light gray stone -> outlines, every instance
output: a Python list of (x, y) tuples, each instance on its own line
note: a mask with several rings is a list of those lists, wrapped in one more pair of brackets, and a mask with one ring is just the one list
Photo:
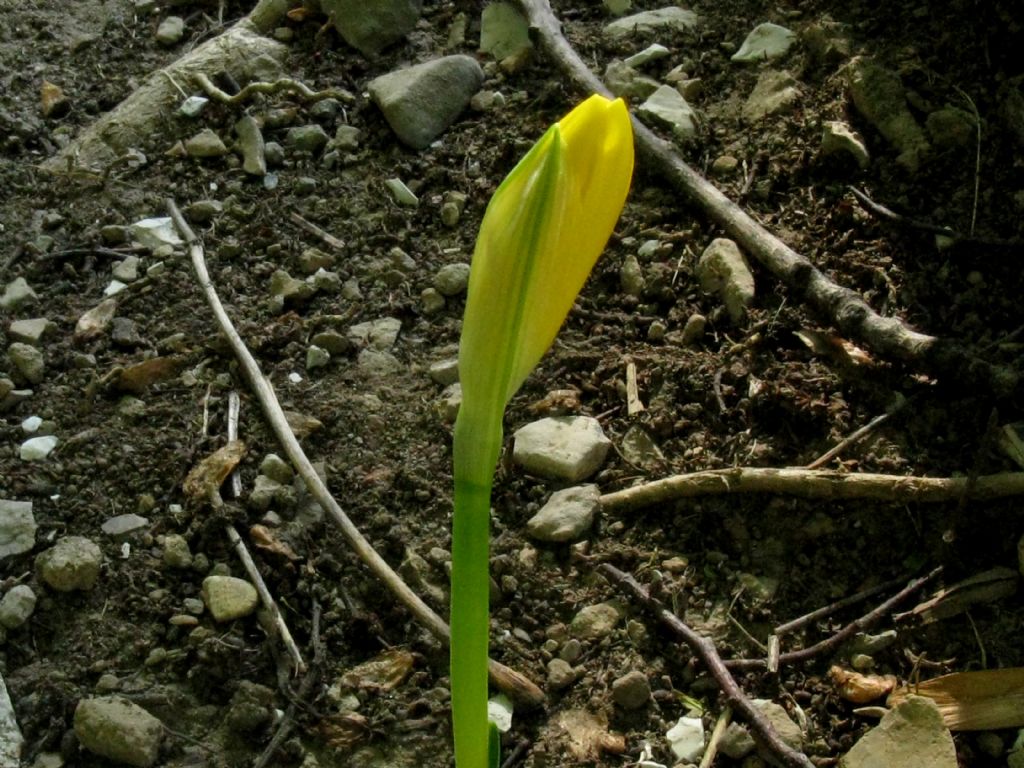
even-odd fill
[(45, 374), (45, 361), (42, 351), (35, 347), (21, 342), (14, 342), (8, 348), (8, 357), (10, 361), (25, 380), (32, 384), (37, 384), (43, 381)]
[(761, 73), (753, 90), (743, 106), (741, 111), (744, 119), (749, 122), (755, 122), (764, 117), (779, 113), (789, 108), (799, 99), (800, 93), (798, 82), (788, 72), (771, 70)]
[(655, 469), (664, 462), (665, 458), (659, 447), (644, 428), (637, 424), (633, 424), (627, 431), (622, 440), (620, 448), (623, 458), (629, 463), (642, 469), (649, 470)]
[(451, 55), (380, 76), (369, 83), (368, 87), (371, 97), (381, 110), (392, 129), (401, 141), (415, 149), (423, 149), (430, 145), (462, 112), (483, 83), (483, 72), (476, 60), (466, 55)]
[(134, 513), (126, 513), (109, 518), (101, 525), (101, 529), (105, 534), (116, 538), (125, 536), (129, 534), (147, 527), (150, 521), (146, 518)]
[(421, 293), (421, 304), (423, 313), (428, 316), (436, 314), (445, 308), (446, 304), (445, 298), (433, 287), (426, 287)]
[(6, 284), (3, 294), (0, 298), (0, 309), (13, 312), (37, 302), (39, 297), (23, 277), (19, 277)]
[(37, 599), (35, 594), (29, 586), (24, 584), (20, 584), (11, 588), (0, 601), (0, 625), (8, 629), (15, 629), (23, 625), (33, 613)]
[(313, 154), (325, 147), (331, 138), (319, 124), (313, 124), (290, 127), (285, 138), (285, 145), (296, 150)]
[(461, 383), (455, 382), (445, 388), (440, 397), (434, 404), (434, 409), (442, 422), (450, 424), (454, 422), (461, 406), (462, 398)]
[(300, 304), (310, 298), (314, 292), (313, 287), (304, 281), (292, 277), (284, 270), (276, 270), (271, 276), (269, 290), (272, 297), (277, 297), (282, 301), (284, 306)]
[(368, 348), (361, 351), (357, 357), (357, 364), (365, 374), (373, 376), (388, 376), (403, 371), (405, 367), (403, 363), (390, 352), (372, 348)]
[(384, 181), (384, 184), (391, 194), (394, 201), (400, 205), (414, 208), (419, 206), (419, 199), (400, 178), (389, 178)]
[(619, 60), (612, 60), (606, 67), (604, 74), (604, 80), (609, 89), (614, 95), (625, 98), (638, 99), (646, 99), (660, 87), (660, 83), (656, 80), (637, 72), (634, 68)]
[(643, 275), (638, 258), (633, 254), (629, 254), (625, 258), (619, 272), (620, 284), (624, 293), (630, 296), (637, 297), (641, 296), (646, 286), (646, 282)]
[(181, 534), (168, 534), (164, 537), (163, 552), (163, 561), (169, 568), (180, 569), (190, 569), (193, 563), (193, 556), (187, 541)]
[(260, 473), (265, 476), (281, 484), (288, 484), (292, 482), (295, 474), (292, 466), (276, 454), (272, 453), (266, 455), (260, 465)]
[(469, 282), (470, 264), (460, 263), (446, 264), (438, 270), (433, 281), (433, 286), (442, 296), (449, 297), (457, 296), (466, 291)]
[(238, 140), (235, 148), (242, 154), (243, 160), (242, 169), (250, 175), (262, 176), (267, 173), (266, 148), (265, 141), (260, 127), (255, 118), (250, 115), (244, 115), (235, 123), (234, 130)]
[(630, 67), (637, 69), (652, 61), (658, 60), (670, 55), (669, 49), (662, 45), (655, 43), (650, 45), (646, 48), (626, 58), (624, 63)]
[(869, 165), (870, 158), (868, 150), (862, 138), (845, 123), (841, 121), (826, 121), (823, 126), (820, 152), (823, 157), (839, 154), (846, 154), (853, 158), (861, 169), (865, 169)]
[(87, 591), (93, 588), (99, 576), (102, 562), (102, 553), (99, 547), (88, 538), (77, 536), (68, 536), (58, 540), (56, 544), (38, 555), (35, 560), (35, 566), (40, 578), (56, 591), (67, 592), (78, 590)]
[(547, 417), (518, 429), (514, 436), (513, 461), (529, 472), (549, 479), (577, 482), (595, 473), (604, 462), (611, 445), (597, 420), (586, 416)]
[(583, 641), (593, 641), (601, 639), (611, 633), (622, 618), (622, 614), (619, 608), (611, 603), (599, 603), (584, 607), (575, 615), (570, 624), (569, 631), (572, 636)]
[(259, 603), (259, 599), (256, 589), (247, 581), (229, 576), (214, 575), (204, 579), (202, 587), (203, 600), (216, 622), (230, 621), (250, 615), (255, 611)]
[(481, 15), (480, 51), (489, 54), (499, 61), (510, 56), (516, 55), (525, 49), (532, 48), (527, 21), (515, 7), (505, 2), (493, 2), (486, 5)]
[(171, 46), (177, 44), (184, 37), (185, 23), (182, 17), (172, 15), (165, 18), (159, 25), (156, 32), (155, 37), (158, 43), (165, 46)]
[(138, 273), (140, 261), (138, 256), (132, 254), (127, 256), (121, 261), (116, 263), (112, 270), (112, 277), (125, 283), (129, 283), (135, 281), (138, 277)]
[(188, 155), (192, 157), (203, 158), (219, 157), (228, 154), (228, 148), (220, 137), (211, 129), (207, 128), (203, 130), (186, 140), (184, 146)]
[(326, 350), (314, 344), (310, 344), (307, 349), (306, 358), (306, 370), (312, 370), (325, 367), (330, 363), (331, 357), (330, 353)]
[(530, 536), (540, 541), (555, 542), (564, 542), (573, 541), (586, 532), (591, 526), (600, 503), (600, 491), (596, 485), (589, 484), (556, 491), (547, 502), (527, 523), (527, 530)]
[(314, 334), (311, 340), (313, 344), (327, 351), (333, 356), (339, 356), (348, 354), (353, 349), (353, 344), (347, 337), (336, 331), (332, 330), (325, 330)]
[(674, 6), (642, 12), (615, 20), (604, 27), (604, 34), (612, 40), (619, 41), (639, 35), (643, 36), (660, 33), (671, 32), (685, 32), (694, 28), (698, 22), (698, 17), (694, 12)]
[(457, 382), (459, 378), (458, 361), (458, 357), (452, 357), (432, 363), (428, 369), (428, 374), (433, 381), (442, 386), (448, 386)]
[(560, 658), (556, 658), (549, 661), (547, 665), (547, 687), (552, 690), (562, 690), (568, 687), (574, 683), (576, 679), (576, 672), (568, 662)]
[(256, 478), (248, 499), (248, 505), (252, 508), (258, 511), (265, 511), (269, 508), (278, 492), (282, 487), (283, 484), (260, 473)]
[(146, 768), (155, 764), (164, 730), (160, 720), (138, 705), (117, 697), (101, 697), (80, 700), (74, 715), (74, 731), (81, 745), (90, 752), (119, 763)]
[(716, 238), (705, 250), (699, 259), (696, 271), (702, 288), (706, 292), (718, 294), (722, 300), (733, 322), (740, 323), (745, 317), (747, 307), (753, 302), (755, 294), (754, 278), (745, 258), (734, 241), (724, 238)]
[[(783, 706), (771, 701), (762, 699), (754, 699), (751, 703), (761, 711), (785, 743), (799, 751), (803, 745), (804, 736), (798, 725), (790, 717)], [(730, 724), (723, 736), (720, 746), (722, 753), (735, 760), (741, 760), (755, 750), (756, 744), (746, 726), (735, 722)]]
[(36, 461), (44, 459), (55, 449), (58, 443), (58, 437), (51, 435), (44, 435), (30, 438), (23, 442), (19, 447), (19, 455), (22, 460), (27, 461)]
[(659, 123), (670, 130), (677, 139), (683, 142), (689, 141), (697, 137), (698, 125), (698, 114), (679, 92), (676, 88), (668, 85), (662, 85), (637, 108), (639, 113)]
[(781, 58), (787, 54), (796, 39), (795, 33), (784, 27), (771, 23), (762, 23), (753, 29), (745, 39), (740, 48), (730, 59), (735, 62), (746, 63), (752, 63), (775, 60)]
[(421, 14), (422, 0), (375, 0), (371, 3), (364, 0), (321, 0), (320, 4), (325, 14), (331, 15), (338, 31), (346, 42), (371, 60), (386, 47), (398, 41), (413, 29)]
[(177, 232), (170, 217), (156, 217), (138, 221), (130, 225), (129, 229), (132, 240), (149, 249), (155, 250), (165, 245), (175, 246), (182, 245), (183, 242)]
[(56, 329), (56, 324), (45, 318), (31, 318), (33, 319), (14, 320), (9, 327), (9, 335), (12, 341), (24, 343), (37, 347), (47, 335)]
[(954, 743), (950, 733), (935, 702), (925, 697), (911, 695), (884, 715), (878, 725), (863, 736), (839, 761), (840, 768), (874, 768), (881, 766), (888, 768), (917, 768), (922, 765), (931, 768), (954, 768), (958, 765)]
[(32, 550), (36, 545), (36, 519), (32, 512), (32, 502), (18, 502), (7, 499), (0, 499), (0, 560), (11, 555), (21, 555)]
[(888, 141), (900, 152), (897, 162), (910, 172), (916, 171), (923, 155), (927, 154), (930, 148), (923, 131), (908, 108), (905, 91), (898, 75), (867, 58), (857, 57), (846, 67), (846, 76), (851, 98), (858, 112)]
[(380, 350), (387, 350), (394, 346), (401, 328), (401, 321), (390, 316), (352, 325), (348, 330), (348, 337), (351, 341), (359, 346)]
[(329, 148), (350, 152), (358, 149), (362, 131), (355, 127), (348, 125), (342, 125), (337, 127), (334, 137), (329, 144)]
[(109, 297), (95, 307), (82, 314), (76, 324), (74, 335), (77, 340), (87, 341), (98, 337), (105, 333), (112, 322), (117, 310), (117, 300)]
[(633, 670), (613, 681), (611, 689), (611, 696), (614, 703), (623, 709), (630, 710), (640, 709), (649, 702), (651, 695), (650, 683), (646, 675), (637, 670)]

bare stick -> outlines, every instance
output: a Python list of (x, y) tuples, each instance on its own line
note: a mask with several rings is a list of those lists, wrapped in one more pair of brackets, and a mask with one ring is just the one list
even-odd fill
[(284, 91), (291, 91), (297, 93), (307, 101), (314, 102), (329, 98), (351, 101), (353, 95), (345, 91), (331, 88), (318, 91), (314, 91), (300, 81), (289, 78), (282, 78), (272, 82), (251, 82), (234, 95), (230, 95), (215, 85), (209, 77), (203, 72), (195, 72), (192, 77), (208, 96), (224, 104), (233, 105), (243, 102), (256, 93), (266, 94)]
[(972, 487), (968, 477), (939, 478), (861, 473), (846, 473), (798, 468), (729, 468), (674, 476), (602, 495), (599, 500), (604, 511), (627, 512), (678, 499), (709, 495), (748, 493), (772, 493), (815, 499), (867, 499), (897, 502), (933, 503), (957, 501), (965, 494), (976, 500), (988, 500), (1024, 494), (1024, 472), (1002, 473), (978, 477)]
[(730, 706), (725, 706), (716, 721), (714, 728), (709, 738), (708, 743), (702, 756), (698, 768), (710, 768), (717, 754), (719, 745), (732, 719), (732, 710)]
[[(288, 424), (273, 389), (235, 329), (212, 284), (205, 262), (203, 247), (173, 200), (167, 200), (166, 205), (176, 225), (190, 246), (190, 255), (198, 282), (254, 393), (259, 401), (264, 414), (289, 459), (306, 485), (310, 493), (327, 512), (357, 555), (421, 624), (443, 643), (449, 643), (449, 627), (401, 578), (370, 544), (337, 503), (319, 477)], [(491, 682), (518, 703), (528, 706), (539, 706), (544, 700), (544, 693), (525, 676), (491, 659), (489, 669)]]
[[(939, 566), (925, 576), (912, 581), (903, 589), (863, 616), (848, 624), (825, 640), (803, 649), (780, 654), (779, 659), (780, 665), (799, 663), (832, 652), (857, 633), (865, 631), (883, 620), (894, 607), (932, 581), (942, 572), (943, 568)], [(766, 659), (760, 658), (750, 659), (735, 659), (724, 662), (725, 666), (733, 670), (767, 669)]]
[(908, 582), (905, 577), (900, 577), (864, 590), (831, 603), (790, 621), (779, 625), (774, 628), (773, 632), (777, 637), (794, 631), (827, 616), (831, 615), (842, 609), (863, 601), (881, 593), (897, 587)]
[(303, 217), (295, 211), (289, 212), (289, 218), (295, 223), (311, 234), (317, 237), (328, 245), (337, 250), (344, 250), (344, 242)]
[(784, 765), (793, 768), (813, 768), (813, 764), (808, 758), (785, 743), (762, 712), (755, 706), (738, 685), (726, 667), (710, 639), (700, 635), (648, 594), (645, 588), (631, 576), (606, 563), (598, 565), (598, 570), (623, 592), (638, 599), (644, 607), (686, 644), (705, 666), (720, 688), (728, 706), (743, 720), (748, 724), (755, 739)]
[(876, 417), (867, 424), (858, 429), (842, 440), (831, 449), (815, 460), (806, 465), (805, 469), (816, 469), (825, 464), (851, 446), (864, 438), (902, 409), (914, 398), (902, 398), (884, 413)]
[[(684, 162), (672, 144), (657, 136), (634, 117), (633, 129), (641, 160), (699, 207), (749, 254), (799, 297), (832, 323), (844, 335), (859, 340), (883, 356), (910, 362), (920, 368), (940, 374), (965, 387), (983, 388), (1002, 397), (1013, 396), (1021, 377), (1016, 371), (996, 367), (971, 355), (961, 345), (912, 330), (898, 319), (881, 316), (870, 307), (858, 293), (833, 283), (813, 264), (766, 230), (720, 191)], [(559, 24), (546, 0), (516, 0), (529, 22), (535, 41), (580, 91), (611, 94), (591, 71), (562, 35)]]

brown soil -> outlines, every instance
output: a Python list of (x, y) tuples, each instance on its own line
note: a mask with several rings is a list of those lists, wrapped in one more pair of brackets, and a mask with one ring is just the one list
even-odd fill
[[(41, 296), (28, 316), (46, 315), (59, 330), (46, 344), (47, 376), (30, 398), (0, 418), (0, 497), (33, 501), (39, 527), (34, 551), (2, 562), (3, 588), (28, 582), (41, 598), (29, 624), (8, 633), (0, 662), (26, 742), (25, 757), (56, 751), (83, 768), (107, 763), (78, 749), (71, 726), (75, 704), (105, 681), (169, 725), (159, 765), (251, 766), (274, 732), (270, 722), (242, 735), (225, 721), (241, 680), (268, 686), (282, 711), (299, 682), (280, 675), (288, 662), (252, 617), (222, 626), (201, 615), (198, 628), (169, 624), (217, 563), (243, 573), (222, 529), (227, 518), (245, 533), (265, 515), (241, 503), (218, 516), (187, 502), (181, 484), (189, 470), (223, 443), (228, 393), (242, 391), (243, 486), (248, 494), (264, 454), (280, 451), (219, 335), (182, 250), (167, 259), (163, 275), (122, 294), (117, 316), (134, 321), (135, 340), (74, 342), (75, 322), (102, 299), (113, 261), (100, 247), (100, 228), (164, 214), (164, 200), (221, 199), (226, 211), (202, 231), (215, 286), (285, 406), (323, 422), (303, 445), (350, 516), (390, 564), (422, 556), (427, 580), (444, 587), (450, 517), (450, 429), (434, 408), (442, 389), (427, 377), (428, 364), (451, 355), (458, 340), (462, 301), (427, 316), (419, 295), (444, 263), (468, 260), (487, 198), (524, 149), (579, 98), (541, 58), (511, 77), (491, 68), (486, 88), (503, 91), (509, 103), (498, 115), (467, 111), (437, 146), (416, 154), (401, 147), (363, 91), (371, 77), (441, 52), (456, 13), (470, 20), (463, 52), (474, 53), (482, 3), (429, 1), (415, 33), (371, 64), (321, 26), (322, 18), (295, 24), (289, 72), (314, 87), (346, 87), (356, 99), (323, 125), (329, 133), (346, 120), (364, 133), (357, 155), (330, 171), (316, 158), (289, 158), (271, 191), (225, 160), (197, 161), (163, 154), (199, 128), (172, 118), (145, 148), (148, 164), (98, 179), (42, 171), (41, 163), (77, 132), (125, 98), (145, 75), (217, 32), (211, 5), (197, 2), (137, 18), (125, 2), (9, 4), (0, 36), (0, 284), (23, 275)], [(1020, 252), (974, 244), (938, 251), (931, 234), (879, 221), (862, 211), (845, 187), (851, 182), (906, 215), (1001, 240), (1024, 237), (1022, 144), (1000, 107), (1006, 80), (1021, 74), (1021, 29), (1013, 3), (805, 3), (787, 11), (772, 3), (699, 1), (700, 34), (660, 41), (673, 53), (648, 71), (656, 78), (684, 60), (705, 83), (699, 106), (711, 116), (699, 140), (681, 152), (703, 174), (724, 153), (741, 160), (739, 171), (713, 180), (771, 230), (881, 312), (961, 343), (995, 364), (1014, 366), (1022, 322)], [(565, 627), (583, 606), (617, 599), (627, 616), (609, 636), (583, 645), (574, 685), (549, 693), (544, 709), (517, 713), (506, 743), (530, 766), (621, 765), (637, 758), (646, 739), (659, 762), (672, 764), (663, 733), (686, 711), (683, 695), (701, 701), (709, 728), (719, 711), (716, 692), (682, 646), (591, 569), (606, 560), (657, 587), (697, 627), (713, 634), (724, 656), (756, 656), (771, 627), (876, 583), (945, 566), (946, 585), (997, 564), (1017, 569), (1017, 502), (910, 505), (866, 501), (816, 502), (776, 496), (704, 497), (599, 519), (584, 542), (554, 546), (529, 541), (524, 526), (555, 488), (508, 465), (497, 475), (493, 520), (493, 655), (544, 685), (547, 662), (563, 649)], [(746, 323), (736, 326), (695, 280), (696, 258), (718, 232), (646, 168), (639, 168), (622, 220), (559, 339), (507, 410), (507, 432), (537, 417), (531, 406), (552, 390), (577, 389), (575, 412), (597, 416), (618, 448), (631, 425), (646, 428), (665, 459), (639, 468), (615, 453), (594, 480), (606, 492), (675, 473), (726, 467), (803, 466), (904, 397), (914, 402), (828, 466), (833, 469), (938, 476), (1012, 470), (993, 437), (996, 428), (1020, 418), (1019, 397), (1001, 401), (923, 376), (913, 365), (874, 357), (860, 364), (807, 347), (798, 333), (830, 330), (755, 266), (758, 297)], [(277, 536), (298, 554), (294, 559), (253, 547), (258, 564), (307, 657), (314, 601), (322, 608), (323, 680), (297, 708), (298, 726), (273, 765), (450, 765), (446, 653), (371, 577), (327, 522), (292, 523), (302, 499), (279, 503)], [(802, 46), (783, 65), (803, 83), (797, 108), (750, 126), (735, 113), (759, 74), (728, 62), (728, 48), (763, 20), (798, 28), (829, 20), (841, 25), (853, 48), (900, 73), (918, 113), (971, 97), (983, 122), (978, 171), (975, 143), (937, 152), (915, 175), (899, 170), (893, 149), (853, 112), (835, 64), (814, 64)], [(875, 671), (908, 678), (922, 656), (924, 673), (1022, 665), (1020, 601), (1010, 597), (927, 627), (901, 624), (897, 642), (875, 656)], [(830, 664), (850, 665), (846, 652), (740, 680), (749, 694), (803, 709), (812, 730), (807, 751), (827, 765), (872, 725), (837, 696), (826, 678)], [(327, 248), (288, 218), (293, 209), (346, 242), (334, 269), (361, 289), (358, 299), (320, 296), (283, 315), (270, 310), (268, 281), (276, 268), (298, 274), (297, 258), (307, 247)], [(401, 320), (398, 373), (368, 377), (349, 355), (307, 374), (305, 352), (313, 333), (387, 316)], [(34, 576), (33, 558), (66, 533), (99, 542), (106, 558), (98, 585), (88, 593), (54, 593)], [(412, 673), (392, 691), (359, 689), (359, 718), (342, 719), (327, 687), (391, 647), (411, 651)], [(596, 68), (623, 54), (601, 41), (601, 5), (566, 1), (555, 5), (573, 44)], [(818, 159), (822, 122), (845, 118), (866, 136), (873, 160), (864, 172)], [(580, 709), (625, 737), (623, 755), (575, 756), (558, 723)], [(175, 356), (182, 373), (135, 396), (99, 383), (110, 371), (160, 353)], [(48, 460), (32, 464), (18, 459), (22, 419), (34, 414), (53, 422), (62, 444)], [(611, 703), (611, 682), (633, 669), (645, 673), (655, 693), (649, 705), (627, 713)], [(661, 244), (643, 264), (648, 288), (638, 300), (622, 292), (619, 267), (648, 239)], [(190, 19), (185, 44), (167, 51), (152, 39), (159, 18), (171, 11)], [(128, 511), (145, 515), (150, 525), (121, 543), (100, 532), (103, 521)], [(71, 99), (68, 115), (44, 120), (37, 105), (43, 80), (58, 84)], [(162, 543), (167, 534), (184, 534), (196, 559), (191, 570), (165, 566)], [(784, 650), (813, 642), (855, 617), (858, 607), (784, 640)], [(422, 202), (415, 211), (393, 205), (382, 182), (395, 175), (414, 187)], [(440, 223), (440, 199), (452, 190), (468, 194), (466, 210), (454, 230)], [(199, 123), (229, 137), (242, 108), (213, 106)], [(956, 734), (962, 766), (995, 766), (972, 734)], [(251, 104), (253, 114), (291, 106), (297, 124), (313, 122), (306, 105), (282, 95)], [(645, 412), (626, 415), (625, 362), (635, 362)], [(695, 312), (709, 318), (705, 337), (684, 348), (679, 331)], [(778, 581), (773, 596), (755, 597), (742, 574)], [(403, 271), (386, 261), (397, 247), (416, 263)], [(296, 191), (301, 176), (316, 180), (312, 193)], [(247, 11), (232, 1), (225, 20)], [(14, 367), (0, 356), (0, 376)]]

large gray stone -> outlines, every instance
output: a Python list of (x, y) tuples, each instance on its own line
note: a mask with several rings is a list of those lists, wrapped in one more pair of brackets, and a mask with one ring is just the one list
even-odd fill
[(7, 284), (0, 299), (0, 309), (13, 312), (25, 306), (33, 304), (39, 299), (35, 292), (23, 277), (18, 277)]
[(527, 471), (549, 479), (577, 482), (588, 477), (598, 470), (603, 463), (611, 446), (611, 442), (605, 435), (598, 421), (591, 417), (581, 416), (545, 418), (522, 427), (514, 435), (513, 461)]
[(160, 720), (138, 705), (118, 697), (101, 697), (80, 700), (74, 715), (74, 731), (81, 745), (90, 752), (119, 763), (147, 768), (156, 762), (164, 727)]
[(799, 84), (791, 74), (785, 71), (773, 71), (769, 70), (761, 74), (753, 90), (742, 108), (742, 116), (749, 122), (755, 122), (764, 117), (784, 111), (793, 105), (800, 96)]
[(917, 768), (925, 766), (929, 768), (955, 768), (958, 764), (953, 740), (937, 706), (932, 700), (925, 697), (911, 695), (887, 713), (875, 728), (866, 733), (840, 761), (840, 768)]
[(34, 519), (32, 502), (0, 499), (0, 560), (13, 555), (22, 554), (31, 550), (35, 543), (36, 524)]
[(415, 25), (421, 14), (422, 0), (350, 0), (321, 0), (320, 4), (324, 12), (333, 17), (336, 28), (347, 43), (369, 58), (375, 57), (381, 50), (405, 36)]
[(697, 113), (676, 88), (668, 85), (662, 85), (637, 108), (638, 114), (648, 117), (670, 129), (675, 136), (682, 141), (689, 141), (696, 137), (698, 126), (698, 117)]
[(704, 291), (719, 294), (733, 322), (740, 323), (745, 316), (747, 307), (753, 302), (755, 293), (754, 278), (744, 256), (735, 243), (727, 238), (716, 238), (702, 253), (697, 266), (697, 276)]
[(14, 629), (24, 624), (34, 611), (37, 599), (35, 593), (28, 585), (20, 584), (11, 588), (0, 601), (0, 625), (8, 629)]
[(527, 522), (527, 530), (531, 537), (541, 541), (554, 542), (564, 542), (573, 541), (588, 530), (591, 526), (600, 501), (600, 492), (596, 485), (589, 484), (556, 491), (540, 511)]
[(482, 85), (484, 76), (479, 64), (471, 57), (463, 55), (451, 55), (383, 75), (370, 82), (368, 89), (371, 97), (381, 110), (392, 129), (401, 141), (415, 149), (427, 148), (459, 115)]
[(39, 384), (45, 377), (45, 361), (42, 351), (28, 344), (20, 342), (13, 342), (8, 349), (8, 356), (11, 362), (24, 379), (32, 384)]
[(54, 546), (38, 555), (35, 561), (35, 565), (41, 579), (56, 591), (67, 592), (77, 590), (87, 591), (92, 589), (98, 578), (102, 561), (102, 554), (100, 548), (88, 538), (77, 536), (70, 536), (59, 539)]
[(646, 35), (667, 32), (683, 32), (691, 29), (697, 25), (698, 17), (694, 12), (674, 6), (647, 11), (618, 19), (605, 26), (604, 34), (614, 40), (622, 40), (637, 35)]
[(748, 63), (768, 61), (783, 57), (789, 50), (796, 39), (795, 33), (784, 27), (771, 23), (762, 23), (753, 29), (748, 35), (737, 52), (731, 57), (731, 61)]

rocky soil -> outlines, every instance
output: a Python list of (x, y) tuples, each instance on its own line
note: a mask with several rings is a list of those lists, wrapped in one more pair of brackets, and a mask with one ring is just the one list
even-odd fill
[[(175, 97), (136, 144), (94, 155), (75, 140), (160, 70), (215, 38), (251, 9), (236, 2), (47, 1), (0, 5), (0, 674), (0, 763), (40, 766), (226, 766), (269, 765), (450, 766), (446, 649), (368, 572), (294, 473), (217, 327), (178, 234), (161, 219), (173, 198), (202, 238), (213, 284), (329, 489), (371, 544), (440, 615), (446, 613), (451, 518), (450, 433), (458, 402), (455, 356), (474, 237), (491, 192), (544, 129), (584, 96), (528, 38), (511, 10), (463, 0), (398, 3), (379, 37), (359, 32), (363, 4), (299, 8), (275, 25), (266, 54), (211, 79), (228, 96), (250, 82), (294, 78), (319, 95), (284, 88), (219, 102), (189, 78), (157, 77)], [(504, 745), (511, 766), (696, 764), (724, 703), (687, 647), (594, 568), (608, 562), (634, 576), (728, 658), (763, 658), (771, 628), (864, 589), (945, 569), (903, 612), (939, 588), (985, 572), (990, 585), (939, 621), (886, 613), (853, 642), (778, 670), (737, 673), (744, 690), (817, 765), (1021, 766), (1017, 721), (951, 734), (930, 702), (912, 698), (881, 722), (833, 684), (830, 668), (924, 680), (948, 672), (1021, 667), (1017, 500), (975, 500), (961, 490), (932, 503), (882, 497), (809, 499), (783, 490), (727, 495), (711, 490), (642, 507), (611, 504), (609, 494), (676, 474), (718, 469), (803, 467), (880, 415), (888, 418), (821, 466), (843, 473), (976, 478), (1020, 469), (1011, 441), (1020, 418), (1021, 240), (1024, 236), (1024, 71), (1021, 23), (1015, 4), (702, 1), (671, 10), (652, 0), (559, 1), (553, 7), (581, 57), (699, 172), (838, 284), (858, 292), (877, 313), (946, 340), (1002, 372), (1003, 387), (985, 388), (924, 358), (894, 359), (867, 339), (846, 338), (646, 164), (641, 164), (617, 229), (553, 348), (510, 405), (492, 513), (492, 654), (542, 687), (544, 706), (516, 709)], [(188, 473), (226, 444), (231, 393), (240, 395), (241, 494), (215, 507), (191, 490)], [(272, 632), (226, 530), (240, 531), (310, 670), (301, 676)], [(896, 586), (782, 637), (783, 652), (813, 645), (897, 591)], [(715, 765), (764, 765), (750, 738), (732, 727)], [(543, 428), (573, 431), (569, 457), (555, 463)], [(869, 211), (850, 186), (897, 215)]]

